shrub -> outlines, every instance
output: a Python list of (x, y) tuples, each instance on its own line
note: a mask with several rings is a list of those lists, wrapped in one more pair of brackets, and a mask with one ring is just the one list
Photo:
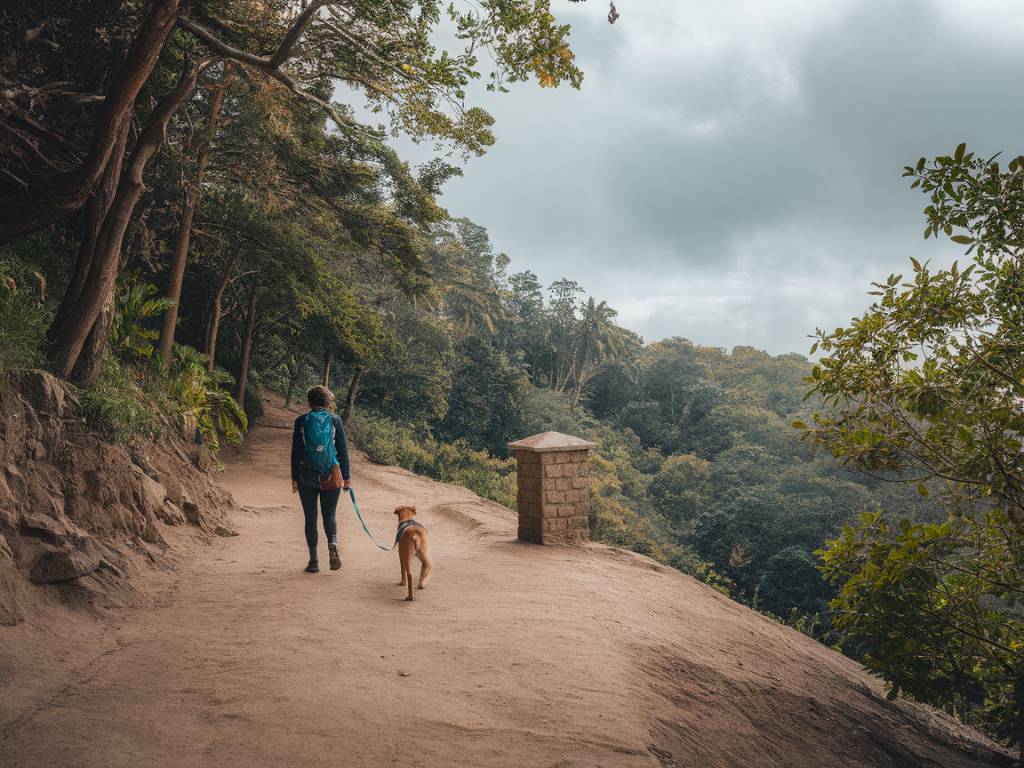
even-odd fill
[(40, 365), (43, 359), (42, 348), (49, 317), (48, 313), (42, 302), (45, 284), (38, 275), (32, 275), (36, 280), (36, 286), (8, 263), (0, 261), (0, 376), (14, 370), (29, 368)]
[(445, 482), (465, 487), (481, 496), (513, 508), (515, 501), (515, 476), (513, 460), (493, 458), (487, 451), (474, 449), (463, 440), (447, 443), (436, 440), (426, 429), (402, 424), (380, 416), (364, 413), (353, 417), (348, 427), (349, 433), (355, 443), (376, 463), (395, 465)]
[(248, 419), (229, 391), (234, 383), (233, 376), (218, 368), (209, 373), (206, 367), (207, 357), (192, 348), (181, 344), (173, 347), (173, 358), (166, 379), (157, 378), (166, 382), (166, 394), (173, 403), (183, 430), (187, 433), (197, 429), (213, 451), (218, 451), (222, 440), (231, 445), (241, 445), (248, 426)]
[(89, 425), (103, 438), (112, 442), (125, 443), (135, 436), (154, 439), (160, 436), (161, 428), (153, 404), (142, 389), (130, 370), (122, 366), (114, 355), (106, 355), (99, 380), (92, 387), (78, 391), (84, 417)]

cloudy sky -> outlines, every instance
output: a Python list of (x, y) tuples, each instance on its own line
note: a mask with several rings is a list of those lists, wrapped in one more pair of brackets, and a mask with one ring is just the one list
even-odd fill
[(511, 256), (513, 271), (531, 269), (545, 282), (568, 276), (619, 310), (619, 321), (651, 340), (676, 335), (714, 346), (752, 345), (774, 353), (807, 351), (814, 327), (833, 327), (865, 309), (870, 282), (903, 269), (911, 255), (945, 264), (955, 256), (951, 247), (922, 239), (924, 198), (901, 178), (902, 167), (923, 156), (950, 152), (963, 140), (980, 153), (1024, 152), (1024, 5), (1009, 0), (619, 0), (620, 21), (607, 25), (605, 0), (576, 4), (552, 0), (558, 15), (573, 24), (573, 44), (586, 77), (581, 91), (542, 89), (531, 83), (477, 100), (496, 117), (497, 144), (486, 156), (468, 161), (464, 177), (448, 183), (442, 201), (453, 215), (467, 216), (488, 229), (497, 248)]

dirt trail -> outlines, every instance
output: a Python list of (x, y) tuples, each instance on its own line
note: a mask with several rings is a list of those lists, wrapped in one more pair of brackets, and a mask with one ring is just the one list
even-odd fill
[(597, 545), (574, 549), (517, 544), (514, 513), (464, 491), (355, 458), (353, 479), (368, 525), (386, 542), (394, 530), (393, 506), (412, 502), (430, 533), (435, 562), (433, 581), (414, 603), (404, 603), (396, 556), (373, 549), (345, 502), (339, 522), (344, 566), (340, 572), (302, 573), (306, 555), (297, 500), (290, 494), (287, 460), (292, 414), (268, 402), (267, 413), (222, 480), (240, 503), (254, 509), (233, 521), (240, 535), (208, 545), (187, 545), (174, 576), (153, 575), (153, 607), (117, 613), (113, 624), (71, 617), (57, 630), (22, 625), (0, 636), (0, 766), (218, 766), (691, 766), (971, 766), (1007, 764), (979, 736), (919, 707), (885, 702), (881, 686), (853, 662), (724, 598), (698, 582), (638, 557)]

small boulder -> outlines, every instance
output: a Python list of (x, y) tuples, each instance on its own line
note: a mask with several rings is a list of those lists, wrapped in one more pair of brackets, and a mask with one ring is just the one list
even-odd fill
[(141, 485), (142, 497), (143, 502), (149, 510), (157, 514), (164, 505), (164, 503), (167, 498), (167, 492), (166, 488), (143, 471), (138, 473)]
[(102, 557), (100, 550), (90, 538), (83, 538), (73, 544), (69, 544), (60, 549), (44, 552), (37, 558), (30, 571), (30, 578), (36, 583), (55, 583), (73, 580), (92, 573), (99, 567)]
[(25, 535), (36, 537), (55, 545), (61, 545), (70, 537), (72, 533), (64, 521), (61, 519), (55, 504), (52, 509), (45, 512), (34, 509), (28, 510), (22, 514), (19, 527), (21, 532)]
[(181, 506), (188, 521), (194, 525), (199, 525), (201, 521), (201, 517), (199, 507), (194, 501), (189, 493), (186, 489), (182, 488), (181, 497)]
[(30, 370), (22, 373), (19, 377), (19, 388), (23, 396), (37, 411), (50, 416), (60, 417), (64, 415), (66, 404), (66, 390), (58, 379), (45, 371), (37, 370)]

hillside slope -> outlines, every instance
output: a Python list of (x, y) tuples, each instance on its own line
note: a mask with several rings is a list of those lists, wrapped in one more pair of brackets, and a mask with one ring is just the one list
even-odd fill
[(886, 703), (881, 684), (848, 659), (731, 601), (696, 581), (648, 560), (599, 545), (570, 549), (517, 544), (514, 513), (463, 490), (355, 459), (354, 481), (368, 525), (386, 542), (394, 528), (393, 506), (414, 503), (431, 536), (435, 560), (433, 581), (414, 604), (402, 601), (397, 557), (374, 549), (343, 502), (341, 527), (344, 569), (307, 576), (300, 511), (289, 491), (287, 456), (292, 414), (268, 402), (266, 416), (222, 480), (239, 502), (255, 510), (234, 516), (239, 536), (205, 545), (187, 544), (175, 579), (152, 608), (118, 614), (119, 624), (100, 631), (77, 625), (0, 628), (0, 765), (25, 766), (170, 766), (689, 766), (1009, 766), (1010, 760), (981, 737), (932, 711), (904, 702)]

